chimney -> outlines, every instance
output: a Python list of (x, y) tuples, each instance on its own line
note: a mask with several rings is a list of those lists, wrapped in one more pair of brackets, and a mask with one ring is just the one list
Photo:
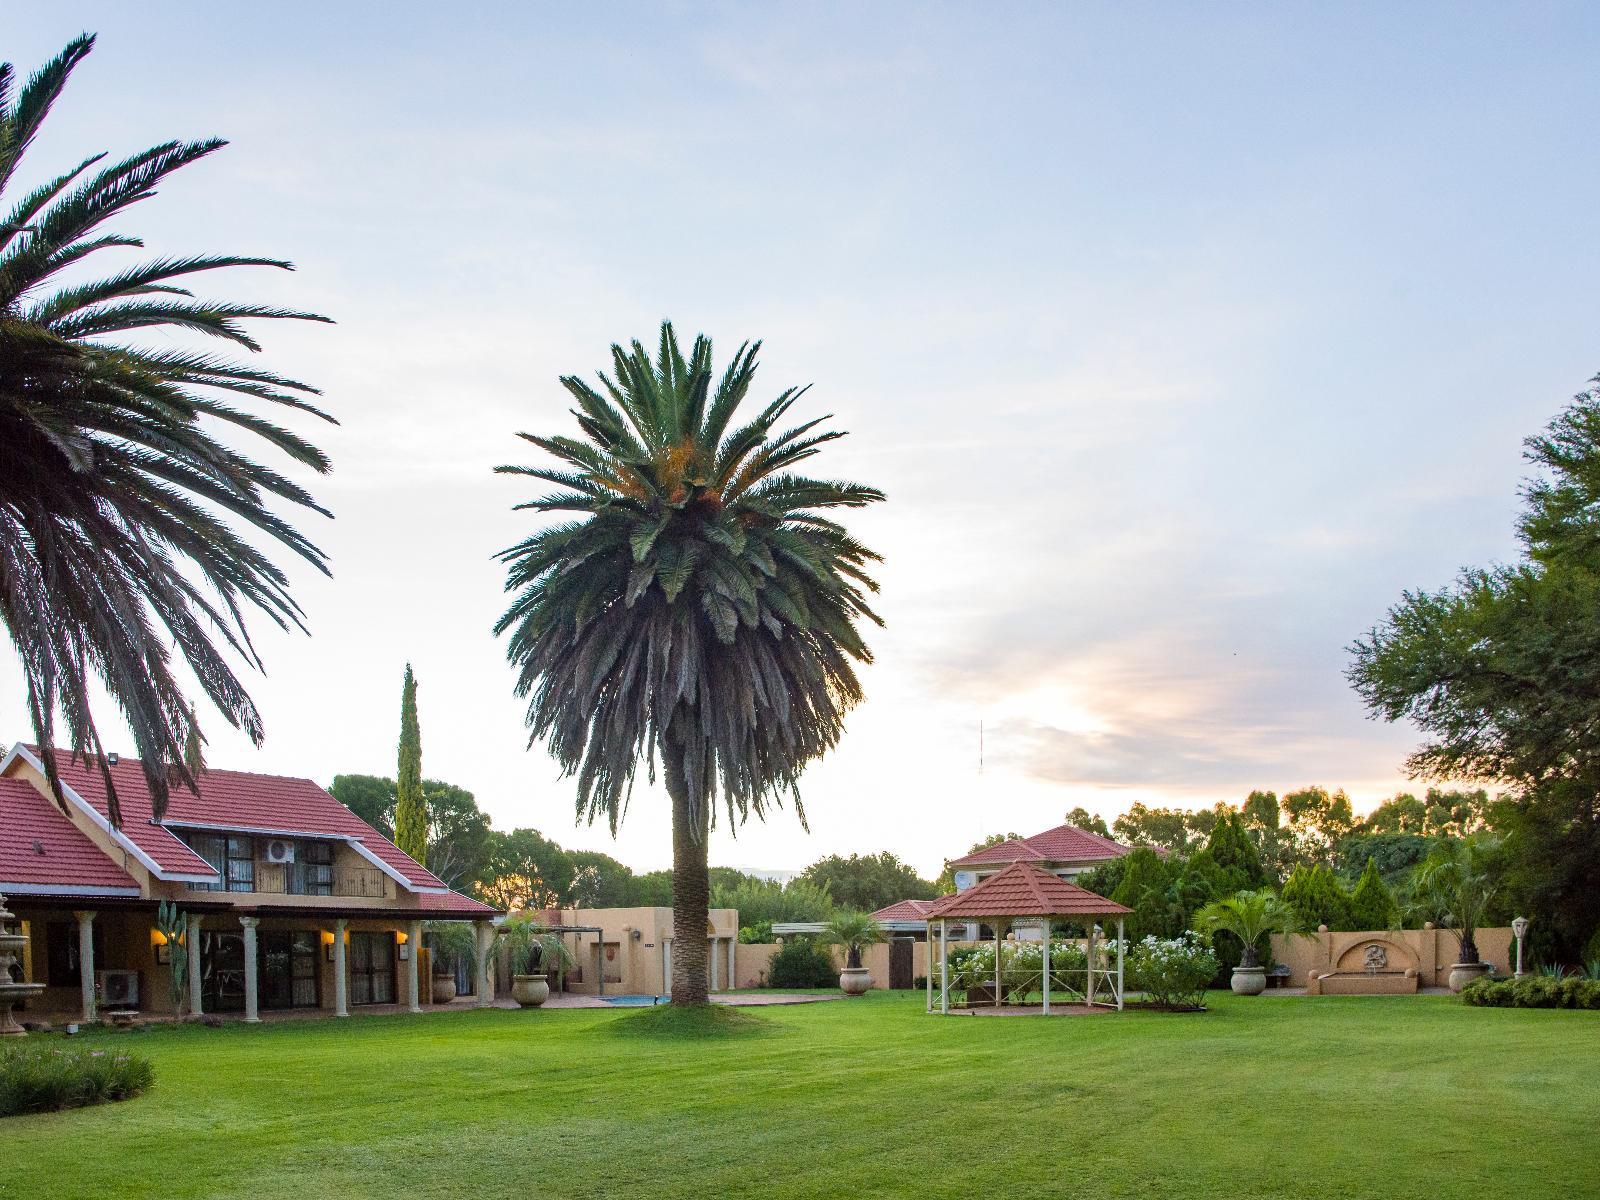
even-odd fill
[(106, 756), (108, 764), (113, 767), (117, 766), (119, 762), (119, 754), (116, 752), (109, 752)]

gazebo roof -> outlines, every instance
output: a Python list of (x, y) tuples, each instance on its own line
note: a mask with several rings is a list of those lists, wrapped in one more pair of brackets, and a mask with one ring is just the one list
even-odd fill
[(983, 880), (974, 887), (936, 901), (925, 914), (930, 921), (947, 918), (1046, 917), (1129, 914), (1132, 910), (1062, 879), (1052, 873), (1026, 862), (1014, 862), (1003, 870)]

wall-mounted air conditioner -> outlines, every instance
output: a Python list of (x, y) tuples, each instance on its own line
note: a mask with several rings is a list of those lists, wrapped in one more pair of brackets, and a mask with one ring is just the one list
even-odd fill
[(288, 864), (295, 862), (295, 849), (293, 841), (285, 839), (270, 839), (266, 845), (266, 860), (271, 863), (280, 864)]
[(100, 1005), (107, 1008), (124, 1009), (137, 1009), (139, 1005), (139, 972), (135, 970), (115, 970), (97, 970), (97, 1000)]

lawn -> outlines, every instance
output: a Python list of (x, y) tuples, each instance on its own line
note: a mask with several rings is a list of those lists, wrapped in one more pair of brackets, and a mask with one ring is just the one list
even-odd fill
[(0, 1121), (0, 1198), (379, 1197), (544, 1196), (694, 1197), (1003, 1196), (1089, 1197), (1484, 1196), (1502, 1192), (1600, 1196), (1600, 1013), (1470, 1009), (1446, 997), (1237, 999), (1223, 993), (1203, 1015), (1137, 1013), (1048, 1020), (926, 1017), (919, 995), (877, 993), (864, 1000), (764, 1010), (762, 1032), (711, 1039), (621, 1035), (639, 1011), (494, 1011), (95, 1035), (151, 1056), (157, 1085), (141, 1099), (98, 1108)]

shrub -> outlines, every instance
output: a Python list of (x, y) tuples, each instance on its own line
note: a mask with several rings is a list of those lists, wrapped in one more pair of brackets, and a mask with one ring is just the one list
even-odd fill
[(151, 1083), (154, 1075), (149, 1060), (120, 1050), (37, 1048), (31, 1046), (0, 1051), (0, 1117), (33, 1112), (52, 1111), (132, 1098), (144, 1091)]
[(772, 957), (768, 970), (768, 986), (774, 988), (816, 988), (836, 986), (839, 975), (830, 954), (810, 937), (798, 936), (789, 939)]
[(1126, 963), (1129, 987), (1142, 992), (1157, 1005), (1177, 1009), (1203, 1008), (1204, 991), (1219, 969), (1217, 959), (1199, 936), (1190, 931), (1176, 938), (1162, 939), (1150, 936), (1129, 946)]
[(1528, 976), (1521, 979), (1481, 979), (1465, 987), (1461, 994), (1463, 1002), (1469, 1005), (1486, 1007), (1557, 1008), (1600, 1010), (1600, 981), (1578, 977)]

